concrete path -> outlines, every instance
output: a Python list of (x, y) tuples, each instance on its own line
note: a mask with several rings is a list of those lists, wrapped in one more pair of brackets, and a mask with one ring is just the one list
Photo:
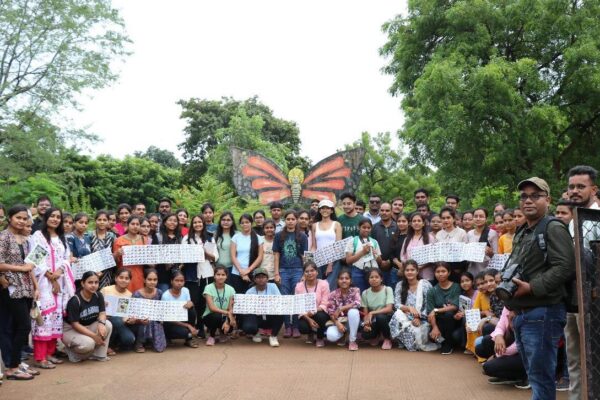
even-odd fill
[[(175, 344), (160, 355), (148, 350), (145, 354), (125, 353), (116, 355), (107, 363), (88, 361), (78, 364), (64, 364), (51, 371), (42, 371), (42, 375), (29, 382), (5, 381), (0, 390), (0, 400), (23, 399), (65, 400), (78, 399), (115, 399), (138, 400), (183, 399), (195, 400), (248, 399), (274, 400), (295, 399), (310, 400), (341, 399), (448, 400), (495, 399), (510, 400), (529, 399), (531, 392), (504, 386), (490, 386), (474, 358), (461, 354), (445, 356), (435, 353), (412, 353), (396, 349), (385, 351), (364, 345), (358, 352), (351, 352), (331, 344), (322, 350), (304, 343), (304, 339), (282, 339), (280, 348), (270, 348), (267, 342), (256, 344), (243, 337), (231, 342), (210, 347), (202, 345), (196, 350)], [(567, 399), (566, 393), (559, 393), (558, 400)]]

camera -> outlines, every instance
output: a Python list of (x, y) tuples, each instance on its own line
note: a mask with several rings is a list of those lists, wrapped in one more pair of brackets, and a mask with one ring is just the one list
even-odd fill
[(506, 301), (512, 298), (517, 289), (517, 285), (512, 281), (515, 278), (520, 280), (523, 279), (523, 269), (521, 265), (513, 263), (513, 264), (506, 265), (502, 271), (501, 279), (501, 283), (496, 288), (495, 292), (499, 299)]

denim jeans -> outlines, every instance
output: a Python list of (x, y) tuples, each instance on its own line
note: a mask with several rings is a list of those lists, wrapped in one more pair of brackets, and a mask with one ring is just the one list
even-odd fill
[(325, 276), (326, 271), (328, 266), (326, 265), (319, 267), (319, 279), (326, 279), (329, 285), (330, 291), (337, 289), (337, 277), (341, 269), (341, 262), (338, 260), (333, 263), (333, 267), (332, 271), (329, 275)]
[(518, 349), (523, 361), (532, 389), (532, 400), (550, 400), (556, 398), (556, 370), (558, 345), (566, 323), (566, 313), (564, 303), (550, 306), (533, 308), (518, 312), (513, 321), (513, 325)]
[(389, 287), (390, 287), (395, 290), (396, 284), (397, 284), (399, 280), (398, 275), (398, 269), (394, 267), (392, 267), (387, 271), (383, 271), (384, 280), (384, 284)]
[(132, 329), (132, 325), (127, 325), (124, 321), (122, 317), (110, 316), (109, 315), (108, 320), (112, 322), (113, 331), (112, 329), (111, 340), (112, 344), (116, 343), (120, 345), (121, 349), (126, 348), (132, 348), (134, 344), (135, 340), (135, 335)]
[(353, 286), (358, 287), (361, 293), (365, 290), (369, 288), (368, 279), (368, 277), (364, 271), (352, 265), (351, 270), (351, 274), (352, 282)]
[[(302, 279), (303, 272), (301, 268), (280, 268), (279, 272), (281, 280), (280, 284), (281, 294), (284, 295), (293, 295), (295, 292), (295, 287), (298, 282)], [(298, 328), (298, 316), (294, 314), (290, 320), (290, 316), (284, 316), (284, 321), (286, 328), (291, 327)]]

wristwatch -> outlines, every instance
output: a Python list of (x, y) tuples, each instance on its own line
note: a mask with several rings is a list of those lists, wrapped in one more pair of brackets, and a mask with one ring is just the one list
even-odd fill
[(436, 316), (439, 312), (439, 309), (437, 308), (434, 308), (433, 310), (435, 315), (436, 313)]

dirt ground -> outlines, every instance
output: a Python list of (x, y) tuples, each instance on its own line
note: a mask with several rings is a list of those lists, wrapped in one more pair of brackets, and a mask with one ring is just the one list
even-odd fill
[[(41, 399), (48, 400), (97, 399), (157, 400), (162, 399), (319, 399), (396, 399), (460, 400), (481, 399), (529, 399), (531, 392), (507, 386), (490, 385), (474, 358), (461, 354), (445, 356), (435, 353), (412, 353), (396, 349), (385, 351), (364, 345), (356, 353), (328, 344), (323, 350), (304, 343), (304, 339), (282, 339), (280, 348), (270, 348), (266, 340), (257, 345), (244, 337), (212, 347), (200, 346), (197, 350), (175, 344), (160, 355), (149, 350), (144, 354), (120, 353), (108, 362), (85, 361), (79, 364), (64, 364), (51, 371), (44, 371), (32, 381), (26, 382), (5, 381), (0, 390), (0, 399)], [(567, 399), (566, 393), (559, 393), (557, 399)]]

